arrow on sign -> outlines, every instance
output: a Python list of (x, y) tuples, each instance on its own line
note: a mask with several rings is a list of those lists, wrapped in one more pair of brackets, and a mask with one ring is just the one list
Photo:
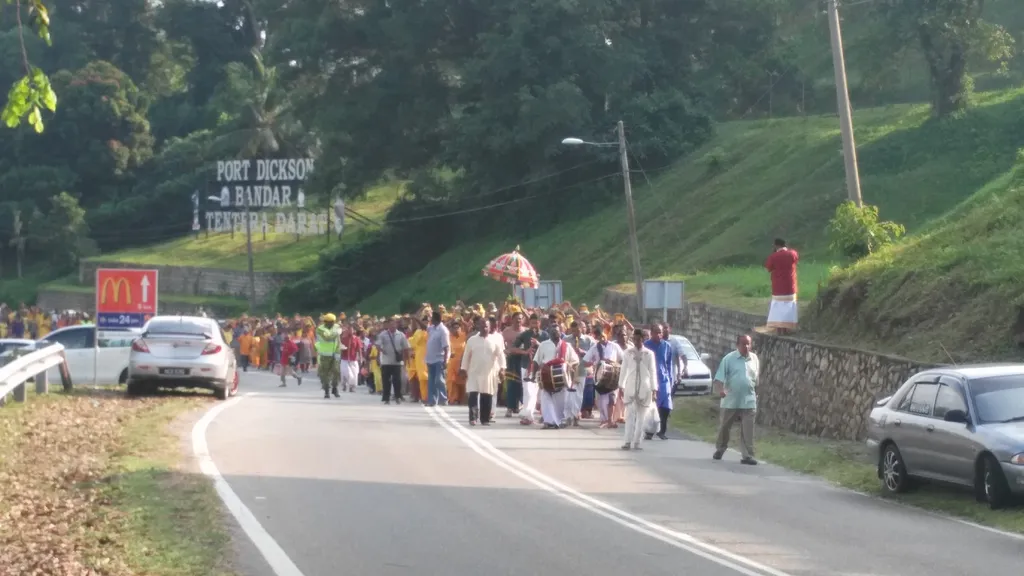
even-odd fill
[(144, 275), (142, 279), (140, 284), (142, 289), (142, 300), (141, 298), (142, 303), (148, 303), (148, 290), (150, 286), (150, 282), (148, 279), (148, 275)]

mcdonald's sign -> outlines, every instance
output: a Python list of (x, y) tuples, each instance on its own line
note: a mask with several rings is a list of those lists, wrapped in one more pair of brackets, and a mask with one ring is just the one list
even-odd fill
[(99, 328), (129, 328), (142, 326), (148, 318), (156, 315), (158, 298), (158, 271), (150, 269), (98, 269), (96, 273), (96, 323)]

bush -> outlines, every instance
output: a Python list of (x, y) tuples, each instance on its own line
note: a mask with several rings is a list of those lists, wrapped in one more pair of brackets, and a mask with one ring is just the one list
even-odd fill
[(858, 259), (875, 252), (881, 248), (891, 244), (905, 233), (904, 225), (888, 221), (879, 221), (878, 207), (871, 205), (856, 206), (852, 201), (846, 201), (839, 205), (827, 228), (827, 232), (830, 243), (829, 248), (838, 258)]

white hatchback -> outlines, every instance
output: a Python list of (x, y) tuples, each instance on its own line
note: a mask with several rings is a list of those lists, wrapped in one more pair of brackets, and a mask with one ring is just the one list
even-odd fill
[(129, 394), (138, 394), (161, 387), (188, 388), (200, 388), (212, 390), (222, 400), (236, 393), (238, 385), (237, 361), (234, 353), (225, 341), (221, 330), (215, 320), (196, 316), (156, 316), (147, 322), (138, 338), (132, 342), (129, 358), (129, 370), (127, 384)]
[[(94, 325), (75, 325), (54, 330), (38, 341), (37, 347), (60, 342), (65, 348), (65, 355), (72, 382), (83, 384), (90, 384), (95, 381), (100, 384), (126, 383), (128, 376), (128, 361), (131, 342), (139, 334), (138, 330), (98, 331)], [(60, 381), (59, 367), (52, 367), (48, 375), (49, 381)]]

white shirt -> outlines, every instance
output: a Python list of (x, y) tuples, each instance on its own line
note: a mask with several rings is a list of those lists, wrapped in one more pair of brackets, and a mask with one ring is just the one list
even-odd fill
[(619, 386), (623, 393), (623, 401), (627, 406), (636, 405), (643, 407), (649, 406), (653, 400), (654, 392), (658, 389), (657, 378), (657, 370), (654, 352), (646, 347), (628, 349), (624, 355), (624, 361), (620, 370), (619, 379)]
[[(623, 361), (623, 350), (617, 343), (608, 341), (603, 343), (596, 343), (588, 350), (583, 359), (584, 363), (595, 364), (600, 360), (603, 360), (621, 364)], [(598, 356), (600, 347), (602, 350), (600, 359)]]
[[(536, 364), (541, 367), (558, 357), (558, 350), (562, 343), (561, 339), (557, 344), (553, 341), (549, 339), (540, 343), (533, 359)], [(564, 361), (568, 364), (574, 365), (579, 363), (579, 358), (574, 349), (566, 341)]]
[(503, 349), (491, 336), (482, 337), (477, 333), (468, 339), (461, 361), (460, 369), (467, 372), (466, 392), (476, 392), (493, 395), (497, 393), (499, 372), (505, 369), (506, 361)]

